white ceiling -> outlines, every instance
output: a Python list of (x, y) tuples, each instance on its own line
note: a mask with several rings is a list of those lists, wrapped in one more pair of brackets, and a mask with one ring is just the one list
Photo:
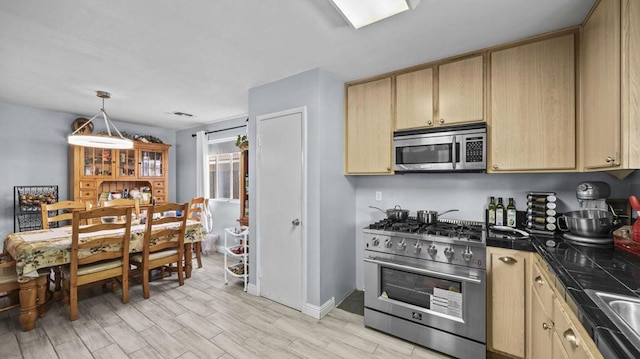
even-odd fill
[[(0, 2), (0, 102), (76, 114), (87, 117), (98, 112), (101, 102), (94, 94), (97, 89), (113, 93), (105, 106), (112, 119), (173, 129), (183, 129), (247, 113), (248, 89), (317, 67), (327, 70), (346, 82), (581, 23), (596, 0), (422, 0), (417, 8), (358, 30), (349, 26), (328, 0), (110, 0), (16, 0)], [(191, 118), (172, 115), (175, 110), (193, 114)]]

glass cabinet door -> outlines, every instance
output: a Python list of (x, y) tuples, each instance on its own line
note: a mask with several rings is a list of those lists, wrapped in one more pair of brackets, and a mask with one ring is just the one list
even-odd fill
[(136, 173), (135, 150), (131, 149), (129, 150), (119, 150), (118, 152), (119, 158), (117, 163), (118, 171), (117, 175), (120, 177), (135, 177)]
[(109, 177), (113, 176), (113, 158), (114, 150), (110, 149), (84, 147), (82, 150), (83, 152), (83, 157), (84, 169), (83, 174), (86, 178), (90, 176), (97, 177)]
[(163, 176), (164, 167), (164, 163), (163, 152), (141, 150), (140, 153), (141, 163), (140, 161), (141, 166), (139, 176), (142, 177), (158, 177)]

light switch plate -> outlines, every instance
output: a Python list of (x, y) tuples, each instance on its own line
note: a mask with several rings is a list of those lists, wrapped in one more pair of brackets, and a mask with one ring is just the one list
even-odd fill
[(382, 192), (380, 191), (376, 191), (375, 196), (375, 200), (379, 202), (382, 201)]

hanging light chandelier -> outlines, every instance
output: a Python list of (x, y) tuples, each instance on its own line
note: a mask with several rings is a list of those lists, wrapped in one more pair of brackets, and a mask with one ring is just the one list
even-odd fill
[[(95, 115), (88, 121), (74, 131), (72, 134), (68, 135), (68, 143), (72, 145), (100, 148), (115, 149), (133, 149), (133, 141), (124, 137), (112, 122), (104, 108), (104, 100), (110, 98), (110, 93), (103, 91), (96, 91), (96, 96), (102, 98), (102, 107), (99, 113)], [(104, 118), (107, 134), (83, 134), (83, 129), (90, 124), (94, 119), (100, 115)], [(112, 126), (118, 136), (112, 135), (111, 128)]]

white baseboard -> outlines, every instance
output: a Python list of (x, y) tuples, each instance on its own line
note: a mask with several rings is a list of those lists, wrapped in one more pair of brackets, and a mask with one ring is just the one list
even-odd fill
[(318, 306), (307, 303), (303, 309), (303, 313), (316, 319), (321, 319), (329, 313), (335, 306), (335, 298), (331, 296), (331, 299), (326, 302), (321, 306)]

